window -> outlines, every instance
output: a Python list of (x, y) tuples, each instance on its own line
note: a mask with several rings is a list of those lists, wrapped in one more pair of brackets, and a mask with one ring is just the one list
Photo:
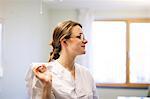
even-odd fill
[[(105, 83), (124, 83), (125, 81), (125, 64), (126, 60), (125, 53), (126, 52), (125, 45), (125, 41), (126, 34), (125, 36), (126, 30), (126, 23), (121, 21), (115, 22), (111, 21), (107, 22), (103, 21), (95, 21), (97, 22), (93, 22), (93, 28), (94, 26), (92, 38), (93, 52), (93, 72), (94, 70), (93, 74), (96, 81), (96, 82)], [(119, 75), (121, 77), (115, 77)], [(115, 65), (115, 69), (114, 67)]]
[(92, 25), (92, 47), (92, 54), (93, 59), (91, 60), (92, 66), (92, 67), (91, 71), (98, 86), (113, 86), (132, 87), (145, 87), (149, 85), (150, 83), (150, 72), (149, 67), (150, 63), (149, 59), (150, 59), (150, 29), (150, 23), (149, 19), (143, 20), (137, 20), (133, 19), (135, 20), (107, 21), (94, 21)]
[(130, 74), (131, 72), (130, 77), (132, 83), (150, 83), (150, 67), (149, 69), (150, 65), (150, 42), (149, 44), (150, 40), (150, 23), (131, 23), (130, 26)]

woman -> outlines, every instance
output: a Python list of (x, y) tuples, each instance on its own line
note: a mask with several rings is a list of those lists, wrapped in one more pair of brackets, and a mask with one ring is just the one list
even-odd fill
[(32, 82), (32, 86), (31, 93), (32, 99), (99, 99), (96, 95), (96, 89), (94, 81), (91, 75), (88, 70), (84, 67), (76, 63), (75, 64), (75, 60), (76, 56), (80, 55), (85, 54), (85, 46), (87, 42), (87, 41), (84, 37), (83, 30), (82, 32), (82, 27), (79, 23), (72, 21), (68, 20), (70, 21), (65, 21), (59, 24), (58, 25), (54, 30), (53, 35), (53, 40), (51, 44), (53, 48), (53, 50), (50, 54), (50, 56), (49, 63), (47, 64), (38, 65), (34, 65), (32, 70), (35, 76), (33, 78)]

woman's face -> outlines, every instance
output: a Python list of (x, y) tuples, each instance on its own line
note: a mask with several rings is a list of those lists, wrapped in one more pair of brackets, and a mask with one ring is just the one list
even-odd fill
[(67, 45), (68, 51), (70, 51), (72, 54), (77, 55), (85, 54), (85, 46), (87, 42), (87, 41), (84, 37), (84, 35), (81, 27), (77, 25), (78, 26), (74, 26), (71, 31), (71, 33), (72, 33), (70, 37), (67, 41), (68, 47)]

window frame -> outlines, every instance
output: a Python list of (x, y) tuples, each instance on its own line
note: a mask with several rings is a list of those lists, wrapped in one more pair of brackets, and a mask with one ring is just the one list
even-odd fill
[(96, 83), (96, 86), (99, 87), (118, 87), (133, 88), (148, 88), (146, 87), (150, 86), (150, 83), (131, 83), (129, 82), (130, 78), (130, 71), (129, 73), (130, 69), (130, 62), (129, 58), (130, 59), (129, 55), (130, 47), (129, 48), (130, 44), (129, 46), (130, 42), (130, 23), (150, 23), (150, 18), (131, 18), (133, 19), (129, 18), (131, 19), (117, 19), (101, 20), (93, 20), (96, 21), (117, 21), (115, 22), (120, 21), (124, 21), (126, 24), (126, 82), (124, 83)]

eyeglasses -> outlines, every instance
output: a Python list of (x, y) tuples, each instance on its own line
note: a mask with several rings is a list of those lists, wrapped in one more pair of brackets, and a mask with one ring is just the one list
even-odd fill
[(85, 37), (84, 34), (81, 34), (77, 36), (72, 36), (69, 38), (77, 38), (83, 41), (84, 39), (85, 41)]

